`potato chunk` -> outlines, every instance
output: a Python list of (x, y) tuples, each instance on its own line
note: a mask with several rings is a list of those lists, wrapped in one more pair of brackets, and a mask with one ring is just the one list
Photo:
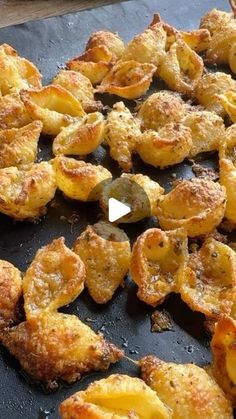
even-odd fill
[(218, 383), (223, 389), (227, 396), (231, 399), (234, 406), (236, 406), (236, 320), (234, 320), (230, 317), (222, 317), (216, 325), (214, 334), (211, 343), (211, 348), (213, 355), (213, 373)]
[(98, 304), (103, 304), (109, 301), (112, 297), (119, 285), (122, 285), (124, 278), (129, 268), (131, 253), (130, 245), (128, 236), (124, 232), (124, 231), (106, 222), (101, 222), (92, 226), (88, 226), (86, 229), (76, 240), (73, 247), (74, 252), (79, 255), (85, 265), (86, 271), (86, 275), (85, 284), (88, 289), (91, 296)]
[(113, 159), (117, 161), (119, 165), (124, 171), (129, 172), (132, 167), (132, 154), (136, 147), (137, 142), (140, 135), (141, 135), (140, 124), (139, 120), (132, 115), (129, 109), (125, 106), (123, 102), (118, 102), (113, 105), (112, 111), (108, 115), (105, 128), (105, 139), (110, 148), (110, 154)]
[(57, 184), (60, 190), (69, 198), (84, 201), (95, 201), (99, 199), (103, 181), (110, 179), (112, 176), (110, 172), (104, 167), (99, 165), (95, 165), (63, 156), (59, 156), (54, 159), (53, 164), (55, 169)]
[(195, 419), (201, 419), (205, 417), (209, 419), (233, 419), (233, 414), (232, 407), (230, 402), (226, 397), (221, 389), (215, 381), (208, 374), (204, 369), (192, 364), (178, 364), (169, 362), (165, 362), (153, 356), (147, 356), (140, 360), (141, 374), (143, 379), (157, 394), (163, 403), (172, 410), (173, 418), (178, 419), (188, 418)]
[(35, 319), (42, 313), (50, 313), (57, 310), (58, 308), (68, 304), (74, 300), (83, 291), (85, 276), (85, 268), (83, 263), (79, 256), (65, 246), (64, 239), (63, 237), (54, 240), (49, 244), (41, 248), (36, 254), (31, 264), (25, 274), (23, 280), (24, 306), (27, 320)]
[(35, 121), (21, 128), (13, 128), (4, 130), (0, 130), (0, 168), (8, 167), (13, 166), (19, 167), (26, 164), (33, 163), (35, 160), (37, 155), (38, 143), (40, 135), (42, 129), (42, 125), (41, 121)]
[(62, 419), (70, 419), (75, 418), (86, 419), (90, 418), (97, 419), (123, 419), (127, 418), (142, 419), (168, 419), (172, 417), (171, 413), (165, 405), (160, 400), (154, 391), (144, 383), (141, 379), (120, 374), (114, 374), (105, 379), (94, 382), (88, 386), (86, 390), (77, 392), (61, 403), (59, 410)]
[(24, 168), (19, 169), (15, 167), (0, 169), (0, 212), (1, 212), (17, 220), (34, 219), (46, 213), (46, 206), (50, 200), (54, 197), (56, 189), (56, 180), (54, 171), (52, 165), (47, 162), (42, 162), (30, 165)]
[(109, 51), (114, 55), (116, 59), (120, 59), (122, 55), (125, 48), (124, 43), (118, 34), (108, 31), (102, 30), (96, 32), (91, 35), (88, 41), (86, 46), (86, 50), (88, 50), (94, 47), (100, 46), (102, 45), (108, 48)]
[(20, 128), (30, 123), (31, 119), (24, 105), (20, 98), (19, 94), (10, 94), (0, 98), (0, 129)]
[(50, 313), (50, 315), (41, 315), (32, 322), (27, 321), (5, 331), (2, 338), (2, 342), (12, 355), (16, 357), (27, 374), (35, 380), (48, 383), (49, 389), (51, 383), (55, 389), (55, 381), (62, 380), (71, 383), (77, 380), (84, 374), (91, 371), (106, 370), (111, 363), (115, 363), (123, 356), (123, 352), (110, 343), (106, 342), (102, 335), (98, 335), (94, 332), (86, 325), (81, 322), (77, 316), (58, 313)]
[(43, 125), (43, 133), (49, 135), (57, 135), (60, 131), (62, 127), (69, 125), (73, 121), (75, 117), (80, 117), (86, 115), (79, 101), (68, 91), (62, 87), (57, 85), (50, 85), (38, 90), (21, 90), (20, 95), (21, 99), (23, 102), (27, 111), (32, 119), (42, 121)]
[(6, 327), (10, 325), (17, 320), (17, 306), (20, 298), (22, 294), (22, 284), (21, 273), (15, 266), (8, 262), (4, 260), (0, 260), (0, 332)]
[(157, 203), (157, 207), (155, 213), (159, 220), (161, 228), (166, 230), (181, 227), (185, 228), (188, 236), (192, 237), (211, 232), (217, 225), (219, 225), (224, 215), (226, 206), (226, 195), (225, 188), (217, 183), (209, 180), (192, 178), (192, 179), (182, 181), (172, 190), (167, 194), (160, 197)]
[(166, 296), (172, 292), (177, 291), (177, 285), (185, 269), (187, 261), (187, 237), (185, 232), (180, 229), (168, 232), (164, 232), (159, 229), (154, 228), (147, 230), (139, 236), (134, 245), (132, 250), (131, 267), (130, 273), (133, 279), (138, 286), (138, 292), (137, 294), (140, 299), (148, 304), (155, 306), (162, 303)]
[(233, 306), (234, 300), (236, 296), (236, 253), (228, 246), (212, 238), (208, 238), (203, 244), (199, 251), (190, 254), (189, 257), (188, 265), (180, 278), (179, 289), (181, 297), (193, 310), (200, 311), (208, 317), (216, 321), (223, 314), (230, 314)]
[(96, 150), (96, 149), (101, 143), (103, 139), (104, 131), (104, 118), (102, 114), (98, 112), (94, 112), (87, 115), (66, 127), (61, 130), (61, 131), (54, 140), (53, 145), (53, 154), (58, 155), (62, 154), (65, 155), (86, 155)]

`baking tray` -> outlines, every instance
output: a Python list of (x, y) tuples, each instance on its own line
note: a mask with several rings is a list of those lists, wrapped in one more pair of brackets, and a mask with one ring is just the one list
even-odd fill
[[(77, 13), (37, 21), (0, 29), (0, 43), (8, 43), (18, 50), (20, 54), (33, 61), (43, 73), (43, 83), (47, 84), (68, 59), (82, 52), (90, 33), (103, 28), (118, 32), (126, 42), (137, 33), (142, 31), (150, 22), (154, 12), (160, 12), (162, 17), (174, 26), (189, 29), (198, 27), (201, 15), (215, 7), (229, 11), (227, 2), (222, 0), (211, 0), (199, 1), (179, 0), (177, 6), (174, 0), (145, 0), (143, 1), (128, 1)], [(192, 312), (177, 295), (171, 295), (161, 307), (170, 313), (173, 329), (162, 333), (151, 333), (150, 315), (155, 310), (136, 299), (136, 286), (127, 278), (126, 287), (117, 291), (111, 302), (103, 306), (95, 304), (85, 290), (69, 307), (64, 307), (61, 311), (75, 314), (96, 331), (102, 331), (106, 338), (125, 350), (126, 355), (135, 359), (151, 353), (167, 361), (192, 362), (202, 366), (210, 362), (209, 339), (203, 327), (204, 318), (201, 314)], [(71, 246), (75, 239), (84, 229), (88, 223), (96, 222), (100, 212), (98, 205), (93, 203), (85, 204), (66, 200), (57, 192), (56, 201), (59, 205), (50, 206), (47, 215), (37, 224), (22, 222), (13, 222), (10, 218), (0, 215), (0, 258), (8, 260), (24, 272), (32, 259), (37, 249), (62, 235), (66, 237), (66, 245)], [(75, 392), (84, 388), (92, 381), (116, 372), (138, 375), (138, 370), (134, 364), (125, 359), (113, 366), (105, 373), (93, 373), (73, 385), (60, 387), (56, 393), (47, 394), (44, 389), (27, 378), (17, 362), (4, 348), (0, 347), (1, 356), (0, 361), (0, 418), (10, 419), (58, 418), (57, 408), (60, 402)], [(188, 178), (193, 176), (190, 162), (185, 162), (168, 170), (160, 171), (142, 163), (138, 158), (134, 158), (134, 173), (142, 172), (157, 181), (168, 190), (173, 179), (172, 174), (176, 173), (178, 177)], [(100, 148), (87, 159), (91, 162), (104, 165), (117, 177), (121, 173), (116, 163), (110, 159), (105, 148)], [(132, 241), (148, 227), (157, 226), (155, 219), (149, 219), (132, 225), (124, 225), (125, 229)], [(51, 155), (51, 147), (52, 141), (48, 138), (41, 138), (40, 143), (41, 152), (38, 159), (49, 159)], [(201, 164), (211, 167), (217, 165), (216, 156), (212, 155), (201, 160)], [(119, 98), (109, 97), (104, 94), (103, 99), (105, 103), (110, 105)], [(79, 215), (79, 220), (72, 225), (69, 221), (74, 218), (74, 214)], [(155, 90), (160, 86), (155, 85), (151, 88)]]

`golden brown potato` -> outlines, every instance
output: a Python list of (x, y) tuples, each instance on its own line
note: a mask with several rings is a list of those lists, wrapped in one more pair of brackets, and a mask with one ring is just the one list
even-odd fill
[(60, 132), (61, 128), (66, 126), (73, 122), (74, 118), (86, 115), (79, 101), (68, 91), (62, 87), (57, 85), (50, 85), (38, 90), (21, 90), (20, 95), (21, 99), (23, 102), (27, 111), (32, 119), (42, 121), (43, 125), (43, 133), (56, 136)]
[(108, 48), (108, 50), (117, 58), (115, 59), (120, 59), (123, 53), (124, 49), (125, 48), (124, 43), (117, 33), (115, 33), (108, 31), (102, 30), (104, 31), (98, 31), (92, 34), (89, 39), (86, 46), (86, 50), (102, 45)]
[(216, 114), (212, 112), (201, 110), (196, 110), (192, 109), (187, 113), (182, 122), (186, 127), (190, 128), (191, 132), (192, 142), (192, 146), (189, 152), (189, 156), (193, 157), (200, 153), (213, 151), (219, 149), (219, 145), (220, 141), (224, 138), (225, 133), (225, 129), (224, 122), (222, 118)]
[(97, 303), (104, 304), (110, 300), (118, 287), (122, 284), (125, 276), (129, 268), (131, 253), (129, 239), (124, 231), (106, 222), (100, 222), (92, 226), (87, 226), (86, 230), (77, 238), (73, 248), (74, 252), (79, 255), (85, 265), (86, 271), (86, 275), (85, 284), (88, 289), (91, 296)]
[(236, 92), (236, 82), (232, 79), (231, 75), (220, 72), (213, 73), (205, 73), (196, 86), (195, 95), (199, 103), (210, 111), (215, 111), (218, 115), (222, 116), (226, 116), (226, 111), (222, 105), (218, 95), (223, 94), (228, 91), (231, 90)]
[(131, 208), (131, 212), (117, 221), (120, 223), (132, 223), (140, 220), (153, 214), (155, 208), (156, 202), (160, 196), (164, 193), (164, 189), (156, 182), (152, 180), (147, 176), (140, 174), (124, 174), (112, 182), (108, 182), (103, 188), (100, 199), (100, 206), (106, 216), (108, 215), (109, 201), (111, 197), (126, 204)]
[(22, 293), (22, 285), (21, 272), (14, 266), (10, 263), (4, 260), (0, 260), (0, 331), (7, 326), (12, 324), (17, 318), (17, 305)]
[(161, 228), (165, 230), (171, 230), (180, 227), (185, 228), (188, 236), (193, 237), (211, 232), (215, 227), (219, 225), (224, 215), (226, 206), (226, 195), (225, 188), (219, 184), (209, 180), (193, 178), (189, 180), (184, 180), (181, 182), (167, 194), (160, 197), (157, 203), (157, 206), (155, 214), (158, 217)]
[(0, 130), (0, 168), (8, 167), (13, 166), (17, 166), (17, 167), (34, 162), (36, 158), (37, 154), (38, 143), (40, 135), (42, 129), (42, 125), (41, 121), (35, 121), (21, 128), (13, 128), (4, 130)]
[(134, 245), (132, 250), (131, 267), (130, 272), (133, 279), (138, 286), (138, 292), (137, 294), (140, 299), (148, 304), (155, 306), (162, 303), (168, 294), (177, 291), (177, 285), (185, 269), (187, 261), (187, 238), (186, 234), (182, 229), (166, 232), (156, 228), (152, 228), (147, 230), (139, 236)]
[(229, 116), (233, 122), (236, 122), (236, 91), (232, 91), (230, 90), (218, 96), (220, 101), (226, 112)]
[(222, 317), (216, 325), (215, 330), (211, 344), (211, 348), (213, 355), (213, 373), (218, 383), (223, 389), (226, 394), (231, 400), (234, 406), (236, 406), (236, 338), (236, 321), (229, 317)]
[(147, 130), (140, 136), (137, 143), (136, 150), (144, 162), (154, 166), (162, 168), (182, 162), (189, 154), (192, 147), (192, 138), (190, 129), (182, 124), (174, 123), (168, 123), (157, 132), (153, 130)]
[(26, 59), (19, 56), (16, 51), (11, 46), (3, 43), (0, 47), (0, 93), (2, 96), (6, 95), (10, 93), (14, 93), (18, 91), (23, 88), (36, 88), (36, 89), (41, 87), (41, 79), (42, 77), (35, 65)]
[(180, 121), (184, 115), (186, 110), (186, 106), (180, 95), (169, 91), (160, 91), (151, 95), (144, 101), (140, 107), (138, 112), (138, 116), (141, 120), (142, 126), (145, 129), (151, 129), (157, 131), (168, 123), (176, 123)]
[(114, 63), (114, 56), (110, 50), (104, 45), (99, 45), (91, 48), (87, 50), (81, 55), (70, 60), (66, 64), (68, 69), (80, 72), (90, 80), (93, 85), (100, 83), (112, 67)]
[(22, 220), (27, 219), (32, 220), (46, 213), (46, 206), (48, 203), (54, 196), (56, 189), (56, 180), (54, 171), (52, 165), (47, 162), (42, 162), (33, 164), (21, 169), (14, 167), (0, 169), (0, 212), (1, 212), (17, 220)]
[(209, 30), (210, 34), (212, 35), (217, 31), (226, 25), (231, 21), (233, 20), (233, 15), (234, 14), (223, 11), (222, 11), (215, 8), (214, 9), (208, 12), (201, 18), (200, 27)]
[(24, 105), (20, 98), (19, 94), (10, 94), (0, 98), (0, 129), (20, 128), (30, 123), (31, 119), (27, 111), (26, 110)]
[(65, 70), (61, 70), (53, 80), (52, 83), (61, 86), (66, 89), (76, 97), (80, 102), (85, 112), (93, 112), (98, 111), (102, 109), (102, 104), (100, 101), (96, 101), (94, 97), (94, 90), (91, 81), (81, 73), (75, 71)]
[(156, 393), (140, 379), (135, 377), (131, 377), (123, 374), (114, 374), (105, 379), (96, 381), (89, 385), (85, 391), (80, 391), (74, 394), (60, 404), (59, 411), (62, 419), (71, 419), (75, 418), (82, 419), (123, 419), (128, 418), (139, 419), (169, 419), (172, 417), (171, 413), (165, 405), (160, 400)]
[(86, 155), (96, 150), (96, 149), (101, 143), (103, 139), (104, 133), (104, 128), (105, 124), (103, 115), (99, 112), (95, 112), (87, 115), (64, 128), (61, 131), (54, 140), (53, 145), (53, 153), (56, 155), (64, 154), (65, 155), (79, 155), (81, 156)]
[(207, 50), (206, 57), (208, 61), (213, 63), (220, 64), (229, 64), (229, 58), (231, 47), (235, 44), (236, 40), (236, 23), (234, 19), (231, 19), (230, 21), (218, 28), (213, 34), (210, 43), (209, 47)]
[(5, 331), (2, 338), (2, 343), (9, 351), (14, 356), (18, 359), (22, 367), (33, 379), (51, 384), (55, 387), (55, 381), (62, 380), (71, 383), (77, 380), (84, 374), (91, 371), (106, 370), (111, 363), (115, 363), (123, 356), (123, 352), (110, 343), (106, 342), (102, 335), (98, 335), (94, 332), (86, 325), (81, 322), (77, 316), (58, 313), (50, 313), (50, 315), (41, 315), (32, 322), (27, 321), (21, 323), (15, 327)]
[(157, 74), (162, 78), (170, 89), (190, 96), (194, 94), (194, 90), (202, 75), (204, 66), (202, 58), (195, 52), (181, 39), (177, 39), (171, 46), (162, 59), (159, 65), (157, 70)]
[(58, 308), (68, 304), (74, 300), (84, 290), (85, 271), (85, 267), (80, 257), (68, 248), (65, 244), (65, 240), (62, 236), (61, 238), (54, 240), (49, 244), (38, 250), (34, 258), (26, 272), (23, 279), (24, 307), (27, 320), (31, 320), (36, 318), (43, 313), (50, 315), (52, 311), (56, 311)]
[(226, 397), (221, 389), (214, 380), (204, 369), (192, 364), (178, 364), (169, 362), (165, 362), (153, 356), (147, 356), (140, 360), (141, 374), (143, 379), (157, 394), (163, 403), (170, 408), (174, 419), (181, 419), (185, 418), (198, 419), (206, 418), (211, 419), (233, 419), (233, 413), (231, 403)]
[(132, 167), (132, 154), (135, 149), (137, 142), (139, 136), (141, 135), (140, 124), (139, 120), (132, 115), (129, 109), (125, 106), (123, 102), (118, 102), (113, 105), (113, 109), (108, 115), (105, 128), (105, 139), (110, 149), (110, 154), (113, 159), (117, 161), (119, 165), (124, 171), (129, 172)]
[(112, 178), (112, 174), (104, 167), (99, 165), (96, 166), (92, 164), (61, 156), (59, 156), (54, 159), (53, 164), (56, 174), (57, 187), (69, 198), (84, 201), (98, 201), (102, 186), (101, 183), (106, 180)]
[(211, 319), (217, 320), (221, 314), (230, 314), (236, 294), (236, 253), (228, 246), (212, 238), (205, 240), (200, 250), (190, 254), (189, 257), (188, 265), (180, 278), (179, 285), (179, 290), (182, 298), (193, 310), (201, 312)]
[(134, 99), (138, 98), (146, 93), (149, 88), (152, 81), (153, 76), (157, 68), (152, 64), (144, 63), (140, 63), (136, 61), (130, 60), (131, 61), (118, 62), (104, 78), (102, 81), (101, 85), (97, 87), (97, 92), (102, 93), (107, 93), (114, 94), (123, 98), (130, 99)]

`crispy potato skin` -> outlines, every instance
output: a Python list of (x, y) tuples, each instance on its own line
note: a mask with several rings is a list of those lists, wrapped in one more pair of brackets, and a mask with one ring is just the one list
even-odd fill
[(9, 352), (17, 358), (23, 368), (33, 379), (49, 383), (53, 381), (62, 380), (72, 383), (78, 379), (84, 374), (92, 370), (104, 370), (108, 368), (110, 364), (116, 362), (123, 356), (123, 352), (118, 349), (113, 345), (106, 342), (102, 336), (95, 333), (86, 325), (81, 322), (77, 316), (58, 313), (50, 313), (50, 315), (43, 315), (39, 316), (32, 322), (27, 321), (5, 331), (2, 338), (2, 342)]
[(155, 212), (156, 216), (158, 217), (161, 228), (165, 230), (171, 230), (182, 226), (186, 231), (189, 237), (193, 237), (211, 232), (217, 225), (219, 225), (224, 215), (226, 206), (226, 194), (224, 186), (222, 186), (210, 180), (192, 178), (194, 179), (185, 180), (178, 184), (173, 190), (159, 198)]
[(51, 86), (46, 86), (38, 90), (21, 90), (20, 93), (21, 100), (22, 100), (28, 113), (33, 120), (40, 120), (43, 124), (43, 133), (49, 135), (55, 136), (60, 132), (61, 128), (66, 126), (73, 122), (74, 118), (86, 115), (80, 103), (69, 91), (58, 85), (49, 85)]
[(2, 96), (6, 95), (10, 93), (14, 93), (18, 92), (21, 88), (36, 88), (36, 89), (41, 87), (41, 79), (42, 77), (36, 66), (26, 59), (19, 56), (16, 51), (10, 45), (6, 44), (2, 44), (0, 47), (0, 92)]
[(48, 203), (54, 196), (56, 189), (56, 180), (54, 171), (52, 165), (47, 162), (43, 162), (33, 164), (21, 169), (14, 167), (0, 169), (0, 212), (10, 216), (16, 220), (23, 220), (27, 219), (32, 220), (42, 215), (46, 212), (46, 206)]
[(192, 310), (199, 311), (206, 315), (210, 319), (217, 321), (222, 314), (230, 314), (232, 309), (233, 304), (236, 297), (236, 253), (228, 246), (209, 237), (203, 244), (200, 250), (189, 255), (188, 265), (182, 275), (179, 279), (179, 289), (182, 299), (189, 305)]
[(53, 145), (53, 153), (56, 155), (86, 155), (96, 150), (96, 149), (101, 143), (103, 139), (104, 133), (104, 128), (105, 124), (103, 115), (98, 112), (94, 112), (96, 113), (91, 113), (79, 120), (62, 129), (61, 131), (54, 140)]
[(216, 114), (212, 112), (201, 110), (193, 111), (192, 109), (185, 117), (182, 122), (187, 127), (191, 130), (192, 146), (189, 152), (189, 157), (193, 157), (200, 153), (204, 152), (208, 152), (219, 149), (219, 145), (225, 135), (225, 127), (224, 122), (222, 118)]
[(131, 59), (130, 61), (119, 61), (103, 79), (101, 85), (97, 87), (97, 92), (102, 93), (107, 93), (114, 94), (123, 98), (130, 99), (135, 99), (140, 97), (146, 93), (149, 88), (152, 81), (153, 76), (157, 68), (152, 64), (144, 63), (140, 63)]
[[(99, 165), (97, 166), (87, 163), (63, 156), (59, 156), (54, 159), (53, 164), (56, 174), (57, 185), (62, 192), (69, 198), (78, 200), (83, 201), (95, 201), (99, 199), (100, 189), (100, 183), (112, 177), (111, 173), (105, 168)], [(97, 187), (99, 189), (94, 189)]]
[(85, 284), (95, 302), (99, 304), (105, 304), (111, 299), (116, 290), (123, 282), (125, 276), (129, 268), (130, 262), (131, 252), (129, 240), (124, 232), (111, 224), (105, 222), (101, 222), (92, 226), (88, 226), (86, 229), (76, 240), (73, 247), (74, 252), (80, 256), (86, 267), (86, 275)]
[(108, 31), (97, 31), (91, 35), (88, 41), (86, 46), (86, 50), (102, 45), (108, 48), (109, 51), (114, 55), (116, 59), (120, 59), (124, 51), (125, 47), (124, 43), (117, 33), (115, 33)]
[(142, 128), (146, 130), (155, 130), (157, 131), (168, 123), (178, 123), (183, 117), (185, 113), (186, 107), (185, 103), (180, 96), (175, 93), (168, 91), (160, 91), (149, 96), (142, 104), (139, 109), (138, 113), (138, 117), (141, 121)]
[(229, 317), (222, 317), (216, 325), (214, 334), (211, 343), (211, 348), (213, 355), (213, 373), (218, 383), (223, 389), (232, 402), (235, 407), (236, 405), (236, 372), (235, 368), (236, 354), (236, 321)]
[(139, 137), (136, 148), (137, 153), (138, 153), (143, 161), (153, 166), (162, 168), (182, 162), (189, 154), (192, 146), (192, 137), (190, 129), (182, 124), (174, 123), (168, 123), (157, 132), (153, 130), (147, 130)]
[(215, 111), (218, 115), (222, 116), (222, 117), (226, 115), (226, 112), (220, 101), (219, 95), (224, 93), (230, 90), (236, 92), (236, 83), (234, 79), (232, 79), (231, 75), (220, 72), (216, 72), (214, 73), (210, 73), (204, 74), (198, 83), (195, 90), (195, 95), (199, 103), (210, 111)]
[(134, 377), (130, 377), (123, 374), (114, 374), (105, 379), (96, 381), (89, 385), (85, 391), (79, 391), (61, 403), (59, 410), (62, 419), (70, 419), (74, 418), (87, 419), (122, 419), (126, 418), (161, 419), (172, 418), (171, 413), (160, 400), (154, 391), (144, 383), (141, 379)]
[(139, 120), (132, 115), (130, 111), (123, 102), (118, 102), (113, 105), (113, 109), (108, 115), (105, 127), (105, 139), (110, 149), (110, 154), (113, 159), (117, 161), (119, 165), (124, 171), (129, 172), (132, 167), (132, 154), (136, 147), (137, 142), (140, 135), (141, 135), (140, 124)]
[(27, 320), (34, 320), (42, 313), (50, 313), (71, 302), (83, 291), (85, 276), (85, 267), (79, 256), (66, 247), (64, 237), (54, 240), (48, 245), (41, 248), (36, 254), (31, 264), (25, 274), (23, 279), (24, 307)]
[(20, 98), (19, 94), (10, 94), (0, 98), (0, 129), (20, 128), (32, 122), (30, 117), (23, 103)]
[(42, 125), (41, 121), (35, 121), (21, 128), (13, 128), (4, 130), (0, 130), (0, 168), (8, 167), (13, 166), (19, 167), (26, 164), (32, 163), (35, 161), (37, 154), (37, 148), (38, 142), (42, 129)]
[(0, 260), (0, 332), (6, 327), (10, 325), (17, 320), (17, 305), (20, 298), (22, 294), (22, 285), (21, 272), (14, 266), (10, 263), (4, 260)]
[(233, 413), (231, 404), (213, 378), (210, 377), (204, 369), (192, 364), (178, 364), (162, 361), (154, 356), (147, 356), (140, 360), (141, 371), (141, 375), (144, 380), (158, 395), (162, 401), (172, 410), (173, 418), (180, 419), (184, 417), (194, 419), (201, 419), (204, 417), (211, 419), (217, 419), (221, 418), (233, 419)]
[(219, 156), (220, 176), (220, 183), (226, 188), (227, 200), (225, 216), (231, 223), (236, 224), (236, 193), (235, 189), (236, 169), (235, 153), (236, 139), (236, 124), (232, 124), (226, 131), (225, 137), (220, 144)]
[(155, 306), (163, 302), (166, 296), (172, 292), (176, 292), (178, 283), (186, 267), (187, 261), (187, 237), (185, 232), (180, 229), (168, 232), (164, 232), (159, 229), (154, 228), (147, 230), (139, 236), (134, 245), (132, 250), (131, 265), (130, 273), (133, 279), (138, 286), (138, 292), (137, 294), (140, 299), (148, 304)]

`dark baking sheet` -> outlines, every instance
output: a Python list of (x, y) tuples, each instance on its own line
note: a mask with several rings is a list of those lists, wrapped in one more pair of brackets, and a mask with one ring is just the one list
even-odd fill
[[(220, 0), (191, 1), (187, 0), (148, 0), (144, 1), (129, 1), (91, 10), (0, 29), (0, 43), (9, 43), (38, 66), (44, 76), (43, 83), (48, 83), (67, 59), (81, 52), (91, 32), (104, 28), (119, 32), (126, 42), (135, 34), (143, 30), (151, 20), (153, 12), (160, 12), (163, 18), (173, 25), (186, 29), (190, 29), (198, 26), (201, 15), (214, 7), (227, 10), (228, 6), (226, 1)], [(135, 359), (151, 352), (166, 360), (181, 362), (194, 362), (202, 366), (210, 361), (209, 340), (203, 328), (203, 315), (191, 312), (178, 296), (173, 295), (162, 305), (171, 315), (174, 330), (159, 334), (150, 332), (150, 314), (154, 310), (137, 299), (135, 287), (127, 277), (127, 288), (118, 290), (110, 303), (103, 306), (96, 305), (85, 291), (73, 304), (62, 311), (76, 314), (94, 329), (102, 331), (107, 339), (124, 348), (127, 355)], [(10, 218), (0, 215), (0, 258), (8, 260), (24, 271), (31, 261), (37, 249), (60, 235), (64, 236), (69, 247), (87, 224), (97, 221), (100, 210), (96, 204), (84, 204), (65, 200), (59, 192), (56, 197), (59, 206), (50, 207), (48, 213), (39, 224), (21, 223), (14, 223)], [(127, 373), (135, 376), (139, 371), (130, 361), (124, 360), (110, 368), (106, 374), (97, 373), (88, 376), (71, 386), (60, 388), (56, 393), (46, 394), (42, 388), (30, 382), (20, 369), (17, 361), (9, 355), (5, 349), (0, 346), (0, 418), (23, 419), (42, 418), (58, 418), (57, 407), (61, 401), (76, 391), (85, 388), (90, 381), (117, 372)], [(160, 171), (143, 164), (135, 157), (134, 162), (134, 171), (150, 175), (168, 189), (170, 185), (171, 173), (177, 173), (177, 177), (192, 177), (191, 163), (186, 162), (171, 169)], [(117, 176), (121, 173), (115, 162), (108, 157), (105, 148), (100, 147), (87, 161), (103, 164)], [(150, 219), (124, 228), (132, 240), (148, 227), (157, 225), (154, 219)], [(42, 150), (39, 158), (50, 158), (51, 148), (51, 140), (43, 137), (39, 145)], [(207, 157), (200, 163), (211, 167), (217, 164), (214, 155)], [(79, 214), (79, 221), (72, 226), (68, 221), (74, 213)], [(104, 96), (105, 103), (111, 104), (111, 99)]]

